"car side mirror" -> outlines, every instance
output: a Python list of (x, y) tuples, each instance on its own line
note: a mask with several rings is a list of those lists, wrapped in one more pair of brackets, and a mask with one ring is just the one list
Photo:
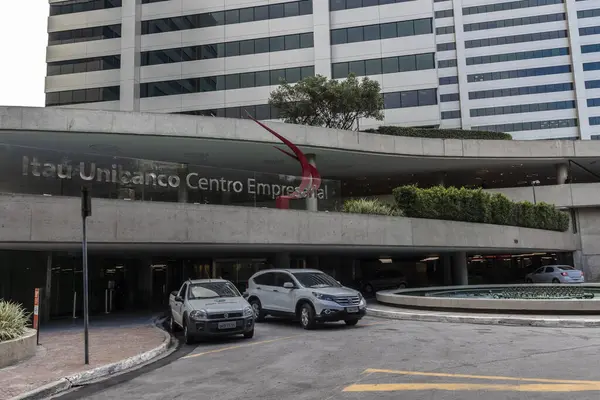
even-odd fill
[(177, 296), (178, 292), (179, 291), (172, 291), (171, 294), (172, 295), (175, 297)]
[(174, 300), (177, 302), (183, 302), (183, 300), (180, 296), (176, 296)]
[(283, 286), (284, 288), (289, 289), (294, 289), (295, 287), (295, 285), (291, 282), (285, 282)]

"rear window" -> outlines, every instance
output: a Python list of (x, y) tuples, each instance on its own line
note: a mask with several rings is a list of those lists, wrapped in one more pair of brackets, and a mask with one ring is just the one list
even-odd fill
[(575, 268), (570, 266), (560, 266), (556, 267), (559, 268), (561, 270), (575, 270)]

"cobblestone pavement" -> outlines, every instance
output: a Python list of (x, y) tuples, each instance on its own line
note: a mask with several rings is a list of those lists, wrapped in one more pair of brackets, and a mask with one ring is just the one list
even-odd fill
[(40, 344), (34, 357), (18, 364), (0, 369), (0, 400), (6, 400), (71, 374), (84, 371), (125, 359), (140, 353), (148, 351), (160, 345), (164, 339), (164, 335), (156, 329), (146, 323), (136, 326), (90, 327), (89, 341), (90, 359), (90, 365), (84, 365), (83, 329), (72, 329), (71, 327), (55, 328), (40, 332)]

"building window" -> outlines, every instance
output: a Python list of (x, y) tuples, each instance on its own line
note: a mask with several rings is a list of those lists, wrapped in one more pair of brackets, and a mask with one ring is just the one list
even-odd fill
[(434, 13), (436, 19), (451, 17), (453, 17), (453, 9), (446, 9), (448, 10), (443, 10), (435, 11), (435, 15)]
[(445, 111), (441, 113), (441, 118), (442, 120), (453, 119), (459, 119), (461, 118), (461, 114), (460, 110), (455, 110), (451, 111)]
[(120, 55), (116, 55), (112, 56), (98, 57), (92, 58), (71, 60), (56, 62), (51, 62), (47, 64), (47, 76), (51, 76), (75, 73), (88, 72), (118, 69), (120, 68)]
[[(336, 11), (348, 9), (362, 8), (367, 7), (390, 4), (406, 2), (407, 1), (413, 1), (411, 0), (329, 0), (330, 4), (330, 11)], [(319, 1), (325, 1), (321, 0)]]
[(493, 98), (536, 94), (560, 92), (573, 90), (573, 83), (560, 83), (556, 84), (550, 84), (522, 87), (497, 89), (469, 92), (469, 99), (478, 99)]
[(584, 63), (583, 66), (583, 70), (586, 71), (593, 71), (600, 70), (600, 62), (592, 62), (588, 63)]
[(452, 59), (450, 60), (442, 60), (438, 61), (438, 68), (443, 68), (456, 67), (457, 65), (457, 61), (456, 59)]
[(383, 93), (384, 101), (384, 109), (390, 109), (405, 108), (422, 106), (437, 105), (437, 89), (424, 89), (422, 90), (418, 90), (398, 92)]
[(593, 44), (589, 45), (585, 45), (581, 46), (581, 49), (582, 53), (587, 53), (600, 52), (600, 44)]
[(564, 3), (564, 0), (518, 0), (509, 2), (499, 3), (483, 5), (466, 7), (463, 8), (463, 15), (481, 14), (502, 11), (506, 11), (524, 8), (535, 7), (556, 4), (560, 4)]
[(565, 47), (566, 48), (560, 48), (539, 50), (535, 50), (513, 53), (498, 54), (485, 56), (469, 57), (465, 60), (467, 65), (474, 65), (504, 62), (508, 62), (522, 60), (563, 56), (570, 55), (569, 48)]
[(337, 63), (332, 64), (332, 76), (334, 79), (347, 78), (350, 73), (354, 73), (357, 76), (373, 75), (413, 71), (420, 70), (435, 69), (434, 57), (434, 53), (425, 53), (421, 54), (393, 57), (389, 57), (381, 59), (360, 60), (356, 61)]
[(331, 44), (334, 45), (358, 42), (384, 39), (411, 36), (433, 33), (432, 22), (431, 18), (412, 20), (371, 25), (345, 28), (331, 30)]
[(595, 98), (593, 99), (588, 99), (587, 102), (587, 106), (590, 107), (600, 107), (600, 98)]
[(471, 40), (465, 41), (465, 48), (473, 48), (494, 46), (512, 44), (556, 39), (565, 38), (569, 35), (565, 29), (560, 31), (540, 32), (520, 35), (508, 36)]
[(141, 53), (141, 65), (143, 66), (190, 61), (264, 53), (313, 47), (313, 35), (311, 31), (307, 33), (281, 36), (212, 44), (169, 49), (147, 51)]
[(314, 66), (307, 66), (305, 67), (299, 67), (266, 71), (262, 71), (196, 78), (144, 83), (140, 84), (140, 97), (143, 98), (217, 91), (226, 90), (274, 85), (279, 85), (281, 78), (289, 83), (293, 83), (310, 76), (314, 76)]
[(518, 26), (535, 24), (558, 21), (566, 20), (566, 13), (555, 13), (557, 14), (541, 15), (501, 20), (480, 22), (476, 23), (464, 24), (463, 29), (465, 32), (501, 28)]
[(54, 45), (74, 43), (98, 40), (121, 38), (121, 27), (120, 23), (115, 25), (111, 25), (65, 31), (53, 32), (49, 33), (48, 38), (48, 45)]
[(222, 11), (218, 11), (206, 13), (181, 16), (177, 17), (164, 18), (142, 21), (142, 34), (152, 34), (166, 32), (210, 27), (248, 22), (282, 18), (303, 15), (308, 15), (312, 14), (312, 0), (301, 0), (293, 2), (274, 4)]
[(554, 102), (531, 104), (526, 104), (502, 106), (485, 108), (471, 109), (470, 114), (471, 117), (481, 117), (497, 115), (514, 114), (559, 110), (568, 109), (574, 109), (576, 105), (575, 101), (558, 101)]
[(142, 0), (142, 4), (147, 4), (160, 2), (169, 1), (167, 0)]
[(439, 35), (446, 34), (450, 34), (455, 33), (455, 29), (454, 26), (447, 26), (443, 27), (437, 27), (436, 30), (436, 34)]
[(55, 106), (75, 104), (100, 102), (111, 101), (118, 101), (120, 97), (120, 86), (109, 87), (86, 89), (52, 92), (46, 93), (46, 97), (45, 106)]
[(577, 119), (563, 119), (559, 120), (536, 121), (532, 122), (522, 122), (505, 124), (481, 126), (473, 126), (472, 129), (481, 131), (504, 132), (529, 131), (534, 130), (543, 130), (563, 128), (574, 127), (578, 126), (578, 122)]
[(459, 93), (453, 93), (449, 94), (441, 94), (440, 97), (440, 102), (447, 102), (460, 101), (460, 97)]
[(580, 19), (587, 18), (591, 18), (600, 16), (600, 8), (597, 9), (583, 10), (577, 12), (577, 17)]
[(69, 0), (50, 5), (50, 16), (68, 14), (82, 12), (105, 9), (120, 7), (122, 6), (122, 0)]
[(449, 43), (445, 43), (437, 44), (437, 51), (446, 51), (455, 50), (456, 48), (456, 44), (455, 42), (451, 42)]
[(439, 85), (444, 85), (457, 84), (458, 82), (458, 77), (456, 76), (451, 76), (449, 77), (443, 77), (439, 78)]
[(600, 125), (600, 116), (596, 117), (590, 117), (589, 120), (589, 124), (593, 126)]
[(579, 34), (582, 36), (593, 35), (600, 34), (600, 26), (594, 26), (596, 27), (591, 27), (579, 28)]
[(507, 79), (513, 79), (537, 76), (553, 75), (554, 74), (571, 73), (572, 71), (571, 65), (563, 65), (559, 66), (555, 66), (535, 68), (515, 70), (494, 72), (474, 74), (467, 75), (467, 82), (477, 82)]
[(590, 81), (586, 81), (585, 84), (586, 89), (595, 89), (600, 88), (600, 80), (592, 80)]

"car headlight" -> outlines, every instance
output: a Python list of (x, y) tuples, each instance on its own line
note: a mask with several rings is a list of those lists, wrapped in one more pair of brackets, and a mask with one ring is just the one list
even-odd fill
[(319, 300), (336, 302), (334, 301), (336, 301), (334, 297), (330, 295), (325, 294), (316, 292), (311, 293)]
[(254, 312), (252, 308), (249, 306), (248, 306), (244, 308), (243, 313), (245, 317), (247, 317), (254, 316)]
[(195, 310), (190, 313), (190, 318), (194, 320), (202, 320), (207, 318), (207, 314), (206, 310), (202, 310)]

